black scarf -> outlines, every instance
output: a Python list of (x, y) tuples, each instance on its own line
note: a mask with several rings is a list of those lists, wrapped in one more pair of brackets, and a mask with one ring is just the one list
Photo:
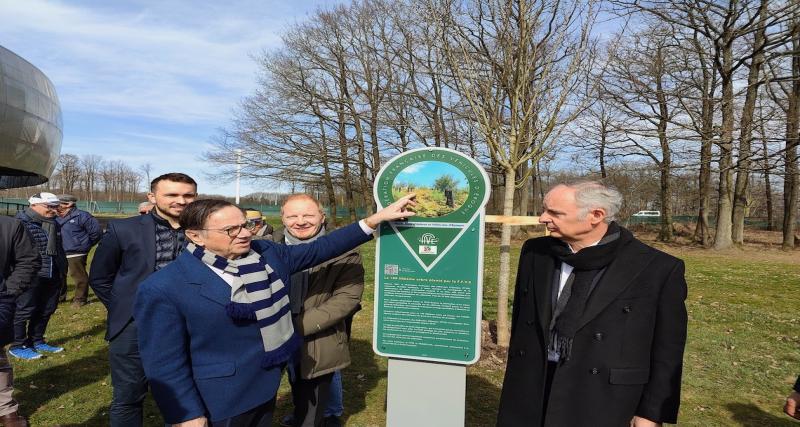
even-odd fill
[(49, 256), (58, 256), (60, 243), (58, 239), (57, 227), (53, 218), (44, 217), (29, 207), (25, 209), (25, 214), (29, 216), (33, 221), (39, 223), (48, 237), (47, 245), (45, 253)]
[(548, 348), (549, 353), (558, 355), (559, 361), (564, 362), (568, 361), (571, 355), (573, 338), (579, 326), (580, 319), (583, 314), (591, 292), (591, 286), (594, 278), (606, 268), (616, 257), (619, 250), (630, 242), (633, 238), (632, 234), (612, 221), (605, 235), (596, 246), (584, 248), (574, 254), (567, 244), (554, 238), (547, 250), (552, 256), (574, 268), (567, 281), (558, 300), (549, 326), (550, 336)]

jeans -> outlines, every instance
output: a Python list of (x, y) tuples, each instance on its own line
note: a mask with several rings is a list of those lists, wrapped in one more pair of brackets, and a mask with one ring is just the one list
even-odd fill
[(12, 348), (24, 346), (28, 347), (45, 342), (44, 335), (51, 316), (56, 311), (62, 282), (60, 277), (52, 278), (45, 278), (39, 277), (36, 285), (26, 291), (17, 298), (16, 305), (16, 313), (14, 319), (14, 339), (10, 346)]
[(143, 404), (148, 388), (147, 382), (138, 349), (137, 328), (133, 320), (124, 327), (122, 331), (109, 342), (109, 358), (113, 392), (112, 402), (109, 410), (110, 418), (110, 426), (115, 427), (141, 427), (143, 423)]
[(331, 382), (328, 404), (324, 412), (324, 417), (328, 417), (332, 416), (341, 417), (343, 413), (343, 401), (342, 378), (341, 371), (338, 370), (334, 372)]

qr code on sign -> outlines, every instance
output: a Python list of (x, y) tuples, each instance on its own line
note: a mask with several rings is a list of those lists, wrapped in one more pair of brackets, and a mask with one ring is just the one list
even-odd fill
[(384, 267), (384, 274), (389, 275), (395, 275), (399, 274), (399, 266), (395, 264), (385, 264)]

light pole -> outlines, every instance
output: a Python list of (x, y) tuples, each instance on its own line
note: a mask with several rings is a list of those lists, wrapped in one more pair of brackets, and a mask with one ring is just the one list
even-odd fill
[(241, 166), (241, 158), (242, 150), (237, 148), (236, 152), (237, 156), (237, 160), (236, 177), (235, 203), (238, 205), (240, 202), (240, 188)]

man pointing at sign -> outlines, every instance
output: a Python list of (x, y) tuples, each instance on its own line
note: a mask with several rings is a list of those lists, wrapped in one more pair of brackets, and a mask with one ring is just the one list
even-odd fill
[(342, 254), (371, 239), (372, 232), (383, 221), (400, 219), (414, 214), (406, 208), (415, 204), (409, 194), (362, 221), (332, 232), (307, 244), (287, 246), (264, 240), (254, 241), (243, 212), (239, 207), (223, 200), (198, 200), (188, 205), (180, 215), (180, 224), (190, 242), (174, 262), (148, 277), (139, 287), (134, 311), (139, 330), (139, 343), (142, 362), (155, 399), (167, 423), (183, 427), (195, 426), (256, 427), (270, 426), (282, 369), (302, 343), (302, 339), (293, 327), (288, 295), (291, 275)]

